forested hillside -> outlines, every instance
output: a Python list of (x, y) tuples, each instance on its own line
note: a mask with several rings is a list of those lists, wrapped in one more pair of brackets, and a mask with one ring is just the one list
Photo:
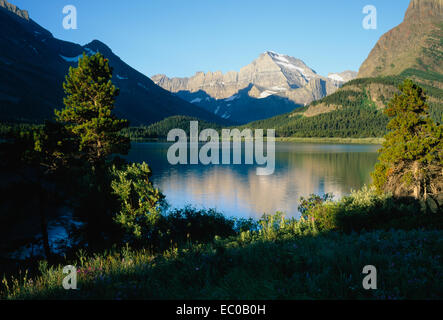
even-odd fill
[(173, 116), (165, 119), (161, 121), (148, 126), (132, 127), (125, 130), (123, 132), (125, 135), (131, 138), (131, 140), (145, 139), (156, 138), (166, 138), (170, 130), (175, 129), (183, 129), (187, 134), (189, 136), (190, 121), (198, 121), (199, 131), (209, 128), (220, 130), (221, 126), (218, 124), (208, 122), (194, 117), (182, 116)]
[(443, 114), (443, 76), (437, 73), (409, 69), (396, 76), (356, 79), (347, 83), (337, 92), (311, 104), (304, 108), (297, 109), (293, 112), (268, 119), (251, 123), (245, 126), (252, 128), (272, 128), (276, 129), (277, 136), (318, 137), (382, 137), (386, 132), (387, 117), (382, 112), (388, 102), (398, 90), (398, 86), (404, 79), (409, 78), (423, 87), (429, 98), (430, 114), (434, 121), (441, 122)]

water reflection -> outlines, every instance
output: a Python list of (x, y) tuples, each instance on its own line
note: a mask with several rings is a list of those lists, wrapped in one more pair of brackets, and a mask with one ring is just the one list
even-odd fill
[(171, 166), (167, 160), (167, 151), (170, 144), (164, 143), (139, 143), (133, 145), (127, 159), (137, 162), (147, 161), (153, 171), (153, 181), (166, 195), (168, 201), (172, 207), (182, 207), (189, 203), (197, 207), (215, 208), (228, 216), (260, 218), (263, 213), (285, 212), (286, 216), (298, 216), (297, 208), (299, 198), (314, 193), (322, 194), (329, 192), (339, 197), (349, 193), (353, 189), (357, 189), (370, 182), (370, 174), (376, 162), (378, 146), (370, 145), (345, 145), (276, 143), (276, 163), (275, 174), (268, 176), (256, 176), (256, 165), (185, 165)]

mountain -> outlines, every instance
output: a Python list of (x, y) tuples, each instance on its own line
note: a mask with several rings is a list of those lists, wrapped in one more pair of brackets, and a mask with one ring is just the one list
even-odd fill
[(63, 107), (63, 91), (62, 84), (70, 66), (76, 66), (78, 59), (84, 52), (89, 55), (100, 52), (108, 58), (114, 70), (113, 82), (120, 88), (120, 95), (117, 99), (115, 113), (119, 116), (129, 119), (132, 125), (151, 124), (170, 116), (181, 115), (196, 117), (219, 123), (227, 123), (227, 121), (179, 98), (158, 86), (147, 77), (129, 66), (116, 55), (103, 43), (97, 40), (83, 46), (54, 38), (51, 33), (40, 26), (30, 18), (28, 12), (20, 9), (5, 0), (0, 0), (0, 71), (0, 120), (7, 121), (23, 121), (38, 122), (53, 117), (53, 109)]
[[(412, 0), (405, 16), (405, 20), (402, 24), (383, 35), (361, 67), (357, 78), (346, 83), (333, 94), (311, 103), (305, 107), (296, 109), (291, 112), (268, 119), (250, 123), (246, 126), (257, 128), (275, 128), (278, 135), (284, 136), (319, 137), (382, 137), (386, 132), (386, 126), (388, 119), (382, 112), (390, 100), (398, 91), (398, 87), (407, 77), (425, 89), (430, 108), (429, 112), (434, 121), (442, 123), (443, 119), (443, 37), (442, 0)], [(339, 79), (345, 75), (330, 74), (329, 77)]]
[(289, 56), (267, 51), (261, 55), (250, 64), (244, 67), (238, 72), (232, 71), (225, 74), (221, 72), (198, 72), (191, 78), (169, 78), (165, 75), (156, 75), (151, 78), (155, 83), (185, 100), (223, 117), (239, 123), (245, 123), (284, 113), (323, 97), (334, 92), (346, 82), (354, 78), (356, 73), (349, 72), (334, 74), (330, 77), (322, 77), (300, 60)]
[(399, 25), (382, 36), (373, 49), (366, 60), (362, 65), (357, 76), (360, 78), (393, 75), (399, 74), (406, 69), (412, 68), (424, 71), (432, 70), (433, 72), (443, 73), (443, 0), (412, 0), (408, 8), (403, 22)]
[(348, 70), (340, 73), (332, 73), (328, 74), (328, 78), (341, 82), (345, 83), (350, 81), (356, 78), (358, 74), (357, 72)]

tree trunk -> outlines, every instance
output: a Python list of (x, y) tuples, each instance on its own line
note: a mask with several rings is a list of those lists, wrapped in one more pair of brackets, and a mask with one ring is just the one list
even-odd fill
[(47, 205), (46, 197), (46, 193), (43, 189), (40, 192), (40, 210), (41, 226), (41, 230), (43, 243), (46, 259), (49, 261), (51, 258), (51, 254), (49, 242), (48, 229), (46, 213), (46, 203)]
[(421, 181), (419, 172), (420, 168), (419, 163), (416, 161), (415, 161), (412, 166), (414, 181), (414, 191), (413, 191), (415, 200), (416, 199), (419, 200), (421, 199)]

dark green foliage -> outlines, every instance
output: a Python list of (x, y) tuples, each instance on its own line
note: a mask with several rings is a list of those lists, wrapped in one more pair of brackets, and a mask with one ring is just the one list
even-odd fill
[(154, 187), (150, 179), (152, 172), (146, 163), (138, 164), (126, 165), (123, 169), (118, 169), (114, 166), (111, 171), (112, 179), (111, 186), (114, 194), (117, 196), (121, 205), (119, 212), (115, 214), (114, 221), (124, 229), (127, 233), (127, 242), (140, 241), (144, 243), (149, 243), (152, 238), (152, 235), (159, 221), (162, 210), (164, 206), (164, 196), (158, 189)]
[[(167, 249), (171, 243), (175, 245), (179, 244), (182, 245), (188, 242), (201, 243), (213, 242), (215, 235), (224, 238), (236, 235), (236, 226), (240, 228), (246, 228), (245, 220), (240, 220), (240, 227), (237, 221), (227, 218), (222, 214), (212, 209), (208, 210), (200, 210), (190, 207), (186, 207), (182, 209), (176, 209), (162, 216), (159, 221), (157, 245), (160, 248)], [(248, 230), (252, 226), (248, 225)]]
[[(442, 231), (378, 231), (367, 233), (345, 235), (331, 232), (319, 234), (305, 222), (299, 227), (292, 221), (285, 221), (277, 226), (269, 226), (275, 236), (272, 241), (267, 239), (266, 234), (258, 232), (243, 233), (235, 237), (219, 239), (207, 245), (194, 244), (168, 250), (162, 254), (154, 255), (148, 250), (132, 250), (127, 248), (92, 256), (80, 254), (79, 258), (51, 268), (41, 264), (41, 275), (33, 279), (4, 282), (0, 295), (8, 299), (162, 299), (214, 299), (218, 300), (249, 299), (373, 299), (377, 300), (398, 299), (442, 299), (442, 254), (443, 244)], [(62, 267), (68, 264), (77, 265), (80, 290), (65, 290), (59, 285), (64, 277)], [(369, 263), (376, 266), (379, 280), (377, 290), (365, 290), (362, 286), (362, 268)]]
[(346, 107), (353, 107), (370, 106), (367, 95), (363, 92), (359, 92), (352, 90), (346, 90), (346, 86), (341, 90), (337, 91), (337, 92), (322, 99), (312, 102), (311, 105), (314, 106), (318, 105), (322, 103), (329, 105), (333, 104), (336, 105), (340, 105)]
[(411, 198), (405, 198), (401, 199), (390, 197), (384, 199), (375, 200), (371, 206), (365, 207), (350, 207), (351, 201), (349, 198), (345, 198), (337, 212), (335, 218), (337, 225), (342, 232), (360, 232), (364, 230), (368, 231), (381, 229), (384, 230), (398, 229), (407, 230), (413, 230), (418, 228), (422, 228), (432, 230), (434, 229), (443, 230), (443, 214), (427, 214), (422, 212), (420, 203)]
[(328, 193), (327, 193), (322, 196), (314, 194), (312, 194), (307, 198), (301, 197), (300, 199), (300, 203), (298, 207), (298, 210), (304, 219), (308, 219), (308, 215), (311, 210), (325, 202), (330, 201), (333, 199), (333, 195)]
[[(0, 158), (2, 159), (1, 168), (4, 176), (8, 178), (13, 184), (25, 186), (32, 186), (33, 192), (29, 201), (34, 204), (33, 210), (27, 213), (29, 220), (39, 217), (43, 242), (46, 258), (51, 259), (47, 228), (47, 217), (50, 206), (55, 204), (54, 200), (72, 186), (64, 182), (69, 179), (68, 171), (72, 153), (77, 150), (77, 146), (69, 131), (58, 123), (46, 122), (44, 126), (17, 127), (9, 131), (6, 137), (6, 141), (1, 146)], [(12, 204), (22, 207), (12, 201), (16, 196), (13, 189), (8, 191), (9, 198), (5, 200), (6, 208)], [(38, 198), (36, 202), (34, 197)]]
[(283, 121), (279, 118), (274, 118), (267, 123), (261, 122), (255, 122), (245, 126), (251, 128), (276, 128), (276, 136), (283, 137), (335, 137), (350, 138), (379, 137), (383, 136), (386, 132), (387, 117), (374, 108), (368, 107), (364, 107), (356, 108), (348, 107), (340, 110), (330, 112), (307, 118), (297, 114)]
[(318, 229), (323, 232), (327, 232), (332, 230), (349, 233), (354, 232), (377, 230), (401, 229), (408, 230), (423, 228), (431, 230), (436, 229), (443, 230), (443, 213), (430, 214), (426, 214), (421, 211), (421, 206), (420, 202), (410, 197), (396, 198), (388, 194), (377, 194), (374, 189), (363, 188), (362, 190), (353, 192), (349, 196), (345, 196), (338, 201), (334, 202), (326, 198), (322, 198), (318, 196), (312, 196), (308, 199), (302, 199), (302, 205), (304, 209), (304, 215), (309, 219), (313, 219)]
[(0, 122), (0, 139), (13, 139), (16, 137), (20, 136), (20, 133), (27, 132), (31, 131), (38, 128), (42, 126), (41, 124), (21, 123), (14, 123)]
[[(43, 236), (46, 240), (45, 247), (47, 257), (50, 250), (47, 242), (46, 213), (51, 206), (67, 205), (74, 211), (77, 218), (86, 223), (77, 235), (91, 247), (106, 242), (111, 242), (114, 234), (120, 237), (112, 219), (112, 214), (119, 203), (111, 191), (111, 179), (107, 169), (109, 165), (120, 162), (118, 158), (110, 159), (115, 153), (126, 153), (130, 147), (129, 139), (120, 135), (120, 130), (127, 126), (127, 121), (119, 119), (112, 114), (115, 98), (118, 94), (118, 90), (111, 82), (112, 70), (107, 61), (100, 53), (90, 57), (84, 55), (77, 68), (71, 68), (64, 84), (66, 108), (61, 111), (56, 111), (57, 122), (48, 121), (43, 125), (22, 124), (18, 125), (2, 125), (3, 136), (6, 141), (2, 146), (1, 160), (10, 179), (20, 181), (17, 183), (31, 183), (39, 200), (35, 210), (29, 211), (30, 220), (33, 214), (40, 212)], [(55, 204), (54, 198), (60, 198), (64, 200)]]
[(112, 70), (107, 59), (106, 60), (102, 54), (98, 53), (90, 57), (85, 54), (79, 60), (77, 68), (70, 68), (69, 73), (63, 86), (65, 91), (66, 96), (64, 99), (65, 108), (61, 111), (55, 110), (57, 121), (66, 125), (79, 140), (79, 149), (91, 163), (101, 162), (108, 156), (115, 153), (127, 154), (129, 147), (129, 140), (121, 135), (120, 131), (128, 126), (128, 122), (117, 118), (112, 112), (114, 108), (115, 98), (119, 95), (119, 90), (112, 84)]
[(410, 80), (405, 80), (399, 88), (402, 94), (396, 94), (384, 111), (391, 119), (388, 125), (390, 132), (386, 135), (373, 176), (375, 186), (379, 192), (391, 192), (398, 196), (412, 196), (417, 199), (422, 199), (426, 201), (428, 196), (438, 198), (441, 186), (443, 158), (443, 126), (432, 121), (428, 112), (427, 98), (422, 88), (416, 85)]
[(378, 137), (382, 136), (386, 131), (385, 127), (387, 122), (387, 118), (377, 110), (372, 108), (353, 108), (349, 107), (341, 110), (331, 112), (308, 118), (299, 118), (289, 125), (281, 127), (277, 130), (278, 134), (284, 136), (307, 137), (336, 137), (351, 138)]
[[(443, 114), (443, 91), (440, 87), (443, 83), (443, 78), (441, 74), (429, 71), (428, 72), (412, 69), (408, 69), (397, 76), (393, 76), (370, 78), (359, 78), (346, 83), (341, 90), (324, 98), (314, 102), (308, 106), (294, 110), (293, 112), (277, 116), (269, 119), (252, 122), (244, 126), (249, 128), (276, 129), (276, 135), (282, 137), (340, 137), (344, 138), (383, 137), (387, 132), (388, 117), (375, 107), (374, 103), (369, 100), (366, 92), (368, 85), (377, 84), (386, 86), (397, 87), (407, 78), (420, 81), (420, 85), (433, 100), (428, 103), (430, 117), (437, 122), (441, 122)], [(340, 106), (340, 109), (311, 117), (304, 117), (303, 113), (311, 106), (316, 106), (320, 104)], [(387, 94), (379, 96), (385, 105), (388, 99)], [(360, 90), (353, 88), (357, 86)]]
[(184, 130), (189, 137), (190, 123), (192, 121), (198, 121), (199, 131), (210, 128), (217, 130), (221, 130), (221, 125), (213, 123), (208, 122), (197, 118), (185, 116), (174, 116), (165, 119), (159, 122), (153, 124), (149, 126), (141, 127), (133, 127), (123, 130), (124, 135), (128, 137), (132, 140), (136, 140), (154, 138), (161, 138), (165, 139), (167, 136), (169, 131), (173, 129), (180, 129)]

